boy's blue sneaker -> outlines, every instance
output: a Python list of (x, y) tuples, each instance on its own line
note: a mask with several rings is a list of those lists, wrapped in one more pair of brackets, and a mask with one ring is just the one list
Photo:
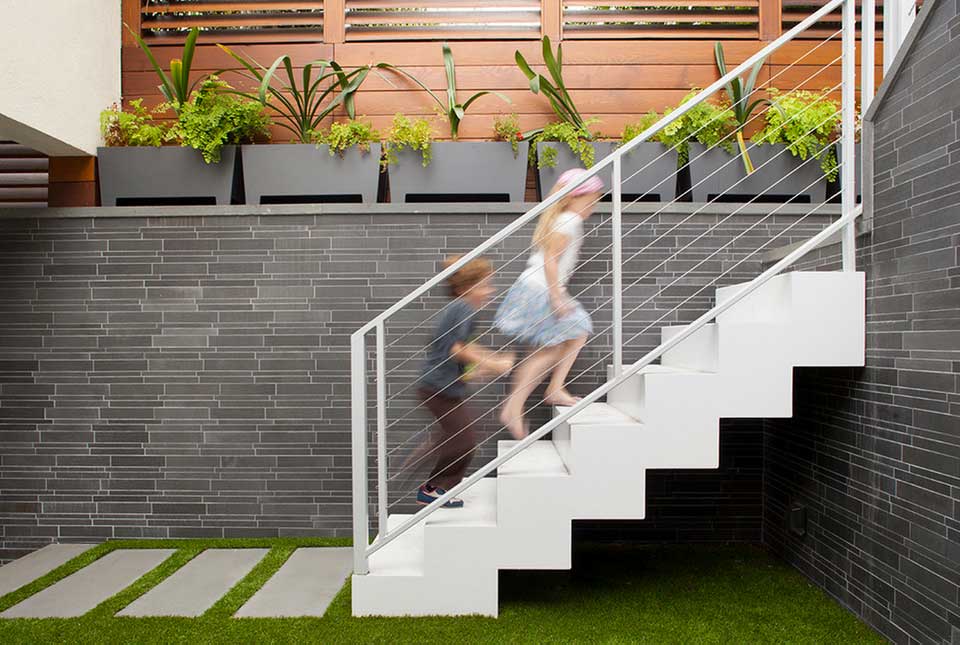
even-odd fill
[[(428, 505), (432, 503), (441, 496), (447, 493), (444, 489), (427, 485), (423, 485), (418, 489), (417, 496), (417, 503), (421, 505)], [(463, 499), (453, 498), (442, 505), (443, 508), (462, 508), (464, 504)]]

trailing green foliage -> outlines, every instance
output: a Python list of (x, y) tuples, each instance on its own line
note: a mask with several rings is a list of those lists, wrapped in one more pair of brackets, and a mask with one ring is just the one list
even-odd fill
[(357, 119), (352, 119), (345, 122), (333, 122), (328, 130), (317, 132), (314, 138), (318, 144), (325, 144), (329, 146), (330, 155), (338, 154), (342, 156), (347, 149), (355, 145), (364, 153), (369, 152), (371, 144), (379, 142), (381, 138), (381, 133), (373, 127), (370, 122)]
[[(586, 134), (586, 138), (592, 138), (589, 128), (590, 122), (584, 119), (577, 109), (574, 102), (566, 88), (562, 75), (562, 45), (558, 44), (555, 56), (548, 36), (544, 36), (542, 40), (542, 53), (545, 65), (553, 81), (534, 71), (518, 49), (515, 53), (515, 62), (528, 79), (531, 91), (535, 94), (543, 94), (548, 100), (560, 122), (570, 124), (574, 129)], [(538, 129), (527, 133), (528, 137), (536, 134)]]
[[(304, 65), (299, 75), (294, 69), (293, 61), (289, 55), (279, 56), (268, 69), (224, 45), (218, 44), (220, 48), (243, 66), (243, 70), (233, 70), (254, 83), (258, 87), (257, 92), (231, 91), (248, 99), (257, 101), (278, 117), (277, 125), (289, 131), (302, 143), (310, 143), (321, 122), (337, 107), (343, 105), (350, 120), (355, 118), (354, 96), (372, 69), (395, 69), (386, 63), (379, 63), (358, 67), (348, 71), (333, 60), (314, 60)], [(281, 68), (286, 78), (280, 80)]]
[(125, 110), (116, 103), (100, 113), (100, 128), (106, 146), (111, 147), (136, 146), (160, 146), (171, 137), (169, 126), (161, 123), (154, 122), (152, 113), (142, 106), (143, 99), (137, 99), (130, 102), (130, 110)]
[(841, 121), (841, 108), (838, 102), (829, 98), (827, 92), (816, 92), (799, 90), (783, 93), (770, 89), (773, 107), (765, 113), (766, 125), (752, 138), (756, 143), (785, 144), (793, 155), (803, 160), (811, 156), (820, 160), (820, 166), (829, 181), (836, 181), (838, 173), (838, 165), (833, 140)]
[(190, 77), (196, 44), (200, 31), (198, 27), (192, 28), (186, 38), (182, 54), (180, 58), (171, 59), (169, 66), (169, 75), (161, 68), (152, 51), (136, 31), (126, 25), (128, 30), (132, 33), (139, 46), (144, 52), (161, 82), (159, 88), (162, 94), (175, 111), (179, 111), (180, 106), (185, 105), (194, 89), (204, 78), (199, 78), (190, 83)]
[(524, 136), (519, 126), (519, 117), (514, 113), (509, 115), (502, 115), (495, 118), (494, 125), (495, 139), (510, 143), (515, 157), (519, 154), (519, 142), (523, 140)]
[[(549, 124), (536, 133), (532, 140), (532, 144), (536, 149), (536, 144), (543, 142), (558, 142), (566, 144), (569, 148), (581, 161), (585, 168), (591, 168), (595, 161), (595, 151), (592, 145), (593, 140), (597, 137), (597, 133), (591, 133), (588, 128), (600, 121), (596, 119), (591, 119), (584, 122), (584, 130), (569, 122), (561, 122)], [(537, 148), (536, 163), (538, 168), (548, 167), (552, 168), (556, 166), (557, 150), (552, 147)], [(530, 163), (534, 164), (534, 155), (530, 155)]]
[(183, 146), (190, 146), (200, 151), (207, 163), (219, 162), (222, 145), (249, 143), (260, 137), (268, 136), (269, 119), (259, 102), (249, 100), (229, 92), (229, 85), (212, 75), (192, 95), (187, 103), (177, 106), (179, 115), (175, 130)]
[[(734, 150), (729, 136), (736, 127), (736, 117), (728, 105), (703, 101), (679, 118), (666, 126), (657, 136), (660, 142), (672, 147), (678, 152), (678, 167), (685, 166), (689, 159), (689, 143), (694, 140), (708, 147), (720, 147), (730, 153)], [(681, 100), (681, 106), (698, 94), (698, 90), (693, 90)], [(669, 108), (664, 111), (665, 116), (670, 114), (674, 109)]]
[(433, 136), (432, 127), (426, 119), (419, 119), (411, 120), (399, 113), (394, 116), (391, 128), (387, 136), (385, 160), (385, 165), (395, 164), (398, 160), (397, 153), (405, 148), (420, 152), (422, 160), (422, 166), (427, 167), (431, 161)]
[[(743, 134), (743, 130), (749, 122), (753, 112), (757, 107), (769, 105), (769, 101), (763, 97), (750, 102), (755, 92), (756, 80), (765, 61), (765, 57), (754, 64), (749, 75), (745, 80), (741, 77), (737, 77), (728, 82), (725, 87), (737, 125), (736, 137), (745, 169), (748, 174), (753, 172), (754, 168), (749, 156)], [(721, 77), (726, 75), (727, 71), (722, 43), (718, 41), (715, 45), (715, 56), (718, 69)]]

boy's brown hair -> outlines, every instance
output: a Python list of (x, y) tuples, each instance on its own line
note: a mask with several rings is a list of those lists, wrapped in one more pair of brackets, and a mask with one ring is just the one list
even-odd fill
[[(452, 275), (446, 278), (450, 296), (455, 298), (461, 296), (483, 280), (493, 274), (492, 264), (485, 258), (477, 257), (467, 263)], [(460, 259), (461, 255), (447, 257), (444, 262), (444, 268), (448, 268)]]

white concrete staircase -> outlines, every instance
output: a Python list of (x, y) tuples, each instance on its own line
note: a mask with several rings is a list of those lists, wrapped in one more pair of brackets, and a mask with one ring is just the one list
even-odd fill
[[(369, 574), (352, 576), (353, 615), (498, 615), (498, 570), (571, 568), (571, 519), (644, 519), (646, 470), (661, 468), (718, 468), (720, 418), (785, 417), (792, 415), (792, 371), (800, 366), (860, 366), (864, 363), (865, 290), (863, 273), (801, 272), (778, 275), (663, 356), (661, 365), (650, 365), (615, 388), (604, 403), (595, 403), (553, 432), (551, 441), (539, 441), (499, 469), (496, 478), (484, 478), (464, 495), (464, 509), (441, 509), (369, 557)], [(717, 305), (724, 303), (740, 286), (716, 289)], [(665, 341), (683, 328), (667, 328), (661, 332)], [(389, 528), (410, 516), (390, 515)], [(501, 440), (501, 454), (514, 443)]]

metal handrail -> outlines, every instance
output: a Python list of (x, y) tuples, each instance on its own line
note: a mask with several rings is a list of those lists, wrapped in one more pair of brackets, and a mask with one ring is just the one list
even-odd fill
[(618, 376), (597, 388), (578, 402), (530, 434), (506, 452), (486, 464), (445, 493), (387, 533), (379, 535), (376, 541), (364, 550), (368, 557), (441, 508), (446, 502), (460, 494), (563, 423), (581, 412), (589, 405), (608, 393), (686, 339), (818, 246), (822, 242), (846, 226), (851, 225), (862, 212), (862, 205), (832, 223), (781, 260), (748, 283), (722, 304), (717, 305), (688, 325), (682, 331), (652, 350)]
[[(351, 380), (353, 440), (352, 461), (354, 477), (354, 572), (359, 575), (368, 573), (368, 558), (489, 474), (648, 365), (774, 277), (838, 231), (842, 231), (844, 270), (852, 270), (854, 262), (854, 221), (862, 212), (862, 207), (854, 207), (853, 135), (854, 79), (855, 41), (853, 0), (831, 0), (818, 10), (634, 138), (597, 163), (590, 169), (470, 251), (363, 326), (351, 335)], [(414, 300), (441, 283), (469, 262), (510, 236), (590, 178), (613, 164), (614, 344), (614, 377), (575, 404), (524, 438), (502, 455), (485, 464), (458, 484), (391, 530), (387, 526), (387, 513), (385, 508), (386, 464), (378, 462), (378, 481), (381, 490), (378, 538), (369, 545), (366, 416), (366, 334), (372, 330), (377, 332), (377, 374), (383, 373), (384, 323)], [(843, 9), (843, 75), (842, 79), (843, 159), (841, 164), (843, 201), (841, 217), (746, 285), (728, 300), (705, 313), (679, 333), (627, 368), (622, 366), (622, 312), (620, 274), (620, 175), (622, 156), (682, 116), (841, 5)], [(380, 431), (377, 437), (379, 455), (384, 452), (385, 432)], [(378, 429), (385, 427), (384, 410), (378, 405)], [(378, 402), (382, 397), (383, 383), (377, 382)]]

